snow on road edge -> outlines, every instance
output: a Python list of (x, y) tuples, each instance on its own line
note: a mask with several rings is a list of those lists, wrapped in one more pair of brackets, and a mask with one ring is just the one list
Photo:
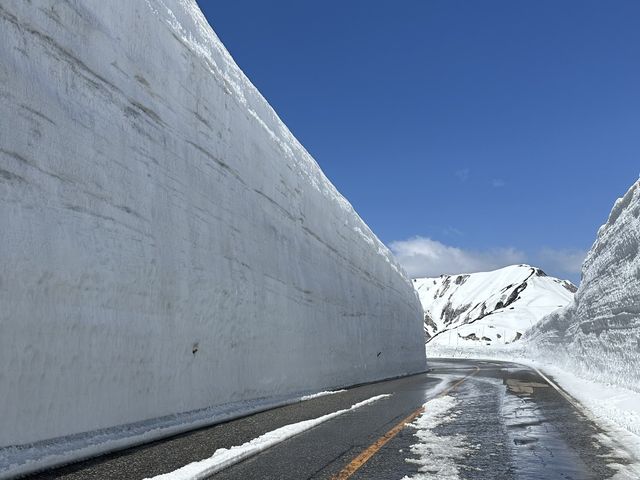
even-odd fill
[(345, 388), (340, 390), (330, 391), (324, 391), (313, 394), (307, 395), (300, 397), (300, 401), (304, 401), (321, 397), (329, 395), (333, 395), (339, 393), (346, 392)]
[(213, 455), (207, 459), (189, 464), (175, 471), (153, 477), (145, 480), (200, 480), (231, 466), (247, 458), (257, 454), (279, 443), (340, 415), (391, 396), (390, 394), (382, 394), (354, 404), (349, 408), (330, 413), (316, 418), (287, 425), (267, 433), (239, 446), (234, 446), (229, 449), (222, 448), (215, 451)]
[(409, 425), (417, 430), (414, 436), (418, 439), (418, 443), (411, 445), (410, 452), (418, 458), (406, 458), (405, 461), (418, 465), (420, 473), (410, 476), (406, 476), (401, 480), (425, 480), (435, 478), (446, 480), (459, 480), (459, 470), (455, 460), (467, 454), (469, 448), (466, 437), (462, 435), (448, 436), (444, 437), (432, 432), (435, 428), (445, 423), (449, 423), (457, 417), (457, 413), (452, 411), (457, 404), (456, 398), (449, 396), (443, 396), (430, 400), (424, 404), (425, 411), (414, 422)]
[(8, 448), (0, 449), (0, 480), (12, 479), (18, 476), (54, 468), (154, 441), (200, 428), (207, 427), (264, 411), (346, 391), (345, 389), (302, 395), (298, 394), (294, 395), (238, 402), (153, 420), (134, 425), (130, 425), (79, 435), (69, 438), (65, 437), (18, 448)]

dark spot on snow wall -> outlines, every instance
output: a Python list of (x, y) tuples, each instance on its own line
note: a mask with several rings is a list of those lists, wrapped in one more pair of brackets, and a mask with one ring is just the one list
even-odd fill
[(20, 107), (27, 111), (33, 115), (42, 119), (46, 121), (56, 127), (56, 123), (51, 119), (47, 116), (41, 112), (30, 107), (24, 104), (21, 104)]
[(199, 350), (199, 343), (197, 342), (193, 344), (192, 349), (192, 353), (195, 357), (196, 354)]
[(3, 169), (0, 169), (0, 178), (6, 180), (10, 182), (25, 182), (24, 178), (18, 175)]
[(459, 275), (456, 277), (455, 284), (458, 285), (463, 285), (467, 280), (470, 276), (471, 275), (466, 274), (464, 275)]
[(538, 268), (536, 268), (535, 271), (535, 275), (541, 277), (546, 277), (547, 275), (542, 269)]
[(194, 115), (195, 115), (196, 119), (206, 126), (208, 129), (212, 129), (211, 124), (202, 116), (197, 112), (195, 111), (193, 111)]
[(162, 126), (166, 125), (160, 116), (152, 109), (132, 99), (129, 100), (130, 106), (125, 106), (125, 113), (127, 116), (139, 118), (140, 114), (144, 114), (147, 118), (158, 124)]
[(137, 74), (134, 77), (138, 83), (146, 87), (150, 87), (150, 85), (149, 83), (144, 76)]
[(377, 355), (377, 357), (380, 357), (382, 353), (383, 352), (378, 352)]

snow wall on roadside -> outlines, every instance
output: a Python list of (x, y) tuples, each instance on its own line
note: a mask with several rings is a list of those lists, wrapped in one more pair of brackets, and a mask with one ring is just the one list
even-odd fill
[(525, 355), (530, 358), (542, 359), (588, 379), (620, 385), (640, 392), (640, 180), (629, 189), (623, 198), (617, 200), (606, 223), (599, 229), (596, 240), (587, 256), (582, 269), (582, 281), (572, 303), (564, 309), (555, 312), (544, 318), (540, 324), (529, 331), (525, 337)]
[(385, 247), (338, 192), (234, 62), (193, 0), (39, 0), (3, 0), (0, 5), (0, 184), (0, 447), (30, 443), (235, 402), (325, 389), (421, 371), (425, 366), (421, 306), (409, 280)]

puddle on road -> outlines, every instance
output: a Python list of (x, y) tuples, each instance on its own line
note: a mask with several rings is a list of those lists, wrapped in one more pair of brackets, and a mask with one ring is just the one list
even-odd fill
[(593, 473), (593, 469), (588, 466), (574, 449), (570, 447), (565, 436), (569, 430), (574, 430), (573, 438), (577, 437), (581, 439), (581, 449), (593, 450), (594, 457), (605, 453), (597, 442), (581, 432), (584, 428), (577, 419), (571, 418), (572, 413), (568, 410), (568, 406), (554, 397), (546, 396), (535, 390), (551, 388), (548, 384), (512, 379), (507, 379), (504, 383), (506, 387), (502, 407), (502, 412), (516, 473), (517, 479), (530, 479), (553, 478), (583, 480), (607, 478)]

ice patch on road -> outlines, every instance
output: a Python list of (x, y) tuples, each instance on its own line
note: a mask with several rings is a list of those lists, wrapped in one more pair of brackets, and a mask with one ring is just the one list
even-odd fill
[(408, 458), (404, 461), (419, 465), (418, 473), (411, 476), (406, 476), (401, 480), (427, 480), (436, 478), (440, 480), (457, 480), (461, 476), (455, 460), (469, 453), (469, 445), (465, 435), (441, 436), (435, 433), (434, 429), (443, 424), (451, 422), (459, 415), (453, 410), (457, 403), (456, 399), (451, 396), (443, 396), (431, 400), (424, 404), (425, 412), (409, 425), (418, 430), (414, 435), (418, 438), (419, 442), (411, 446), (410, 451), (418, 458)]
[(175, 471), (153, 477), (145, 480), (197, 480), (204, 479), (249, 457), (257, 454), (279, 443), (340, 415), (391, 396), (390, 393), (376, 396), (355, 404), (348, 408), (315, 418), (284, 426), (254, 439), (239, 446), (234, 446), (229, 449), (223, 448), (216, 450), (212, 456), (207, 459), (189, 464)]
[(346, 392), (345, 388), (340, 390), (332, 391), (324, 391), (313, 394), (307, 395), (300, 397), (300, 401), (304, 401), (329, 395), (333, 395), (339, 393)]

